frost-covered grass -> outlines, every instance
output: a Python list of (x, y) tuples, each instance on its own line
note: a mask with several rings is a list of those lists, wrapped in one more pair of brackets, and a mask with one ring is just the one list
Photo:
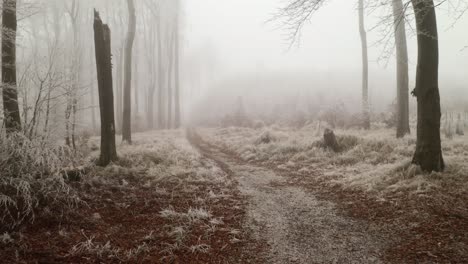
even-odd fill
[[(67, 253), (62, 262), (75, 262), (79, 259), (104, 260), (119, 262), (139, 262), (150, 259), (149, 263), (169, 262), (179, 258), (184, 264), (193, 254), (198, 256), (214, 252), (223, 260), (219, 252), (226, 250), (230, 243), (231, 231), (241, 229), (241, 221), (235, 217), (243, 214), (242, 203), (237, 195), (235, 184), (216, 162), (204, 156), (188, 142), (183, 130), (145, 132), (133, 135), (133, 145), (117, 143), (118, 161), (106, 167), (95, 166), (99, 153), (99, 138), (91, 138), (79, 142), (80, 147), (76, 152), (62, 146), (62, 142), (31, 141), (23, 137), (13, 138), (0, 138), (0, 218), (0, 255), (5, 254), (9, 263), (13, 259), (29, 262), (36, 252), (46, 247), (51, 249), (51, 255)], [(33, 219), (37, 220), (31, 224), (16, 228), (27, 219)], [(219, 243), (219, 238), (226, 243)]]
[(50, 213), (61, 214), (62, 212), (72, 208), (79, 202), (79, 198), (73, 191), (65, 180), (66, 176), (68, 170), (73, 170), (82, 158), (70, 149), (41, 138), (31, 140), (21, 134), (11, 135), (8, 137), (2, 134), (0, 139), (0, 226), (9, 228), (13, 228), (25, 222), (34, 220), (37, 215), (39, 208), (43, 208), (42, 213)]
[[(140, 181), (144, 180), (146, 187), (156, 187), (160, 182), (175, 181), (180, 181), (184, 183), (197, 182), (222, 182), (226, 181), (226, 175), (214, 163), (203, 158), (187, 141), (183, 130), (173, 130), (171, 131), (157, 131), (135, 134), (133, 145), (124, 144), (118, 145), (118, 152), (119, 160), (115, 163), (103, 168), (96, 167), (93, 173), (88, 176), (89, 180), (96, 182), (111, 182), (115, 184), (117, 180), (121, 181), (124, 179), (134, 179)], [(88, 143), (91, 150), (98, 144), (98, 139), (93, 139)], [(96, 160), (99, 152), (95, 151), (90, 154), (90, 160)]]
[[(202, 156), (188, 141), (183, 130), (171, 130), (169, 131), (156, 131), (140, 133), (133, 135), (134, 141), (132, 145), (122, 144), (118, 145), (118, 152), (119, 160), (105, 168), (95, 167), (92, 172), (85, 176), (85, 181), (90, 183), (97, 188), (103, 185), (127, 188), (143, 188), (151, 190), (160, 195), (170, 197), (168, 201), (163, 202), (170, 204), (157, 212), (163, 220), (163, 233), (156, 236), (167, 238), (157, 246), (153, 246), (152, 250), (158, 250), (169, 259), (183, 252), (193, 254), (208, 253), (212, 246), (203, 242), (211, 241), (212, 234), (221, 228), (229, 229), (217, 212), (212, 212), (210, 208), (214, 202), (222, 200), (225, 196), (223, 192), (229, 193), (232, 182), (227, 176), (227, 174), (218, 167), (215, 162)], [(79, 249), (73, 252), (98, 253), (104, 250), (115, 248), (104, 245), (96, 247), (90, 246), (86, 243), (78, 245)], [(95, 138), (90, 140), (88, 149), (95, 149), (99, 139)], [(99, 153), (95, 151), (90, 154), (90, 160), (96, 160)], [(195, 235), (198, 242), (193, 243)], [(111, 255), (112, 251), (105, 254)]]
[(381, 128), (368, 131), (362, 130), (335, 130), (339, 144), (345, 149), (338, 154), (323, 148), (321, 142), (322, 131), (319, 132), (315, 124), (299, 129), (275, 126), (259, 129), (241, 128), (203, 129), (199, 131), (210, 141), (222, 146), (236, 153), (245, 161), (260, 163), (269, 166), (275, 166), (280, 169), (298, 171), (306, 177), (322, 177), (332, 184), (339, 184), (345, 188), (356, 188), (370, 192), (387, 193), (393, 193), (402, 191), (420, 195), (433, 191), (449, 192), (453, 195), (461, 194), (466, 196), (468, 189), (468, 136), (461, 136), (450, 139), (443, 139), (443, 150), (447, 168), (444, 173), (423, 173), (416, 167), (410, 165), (416, 142), (414, 134), (401, 139), (396, 139), (394, 130)]

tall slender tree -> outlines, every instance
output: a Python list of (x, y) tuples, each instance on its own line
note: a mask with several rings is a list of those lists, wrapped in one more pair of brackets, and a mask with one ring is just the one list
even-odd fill
[(77, 0), (72, 0), (71, 6), (67, 11), (68, 15), (69, 15), (72, 27), (73, 35), (72, 51), (70, 65), (70, 84), (67, 90), (66, 98), (67, 98), (65, 113), (65, 122), (66, 134), (65, 139), (67, 146), (72, 146), (75, 150), (76, 146), (75, 134), (76, 126), (76, 121), (78, 102), (78, 92), (81, 76), (81, 48), (79, 34), (80, 36), (80, 2)]
[[(413, 157), (412, 163), (420, 166), (425, 171), (444, 171), (445, 165), (441, 148), (440, 125), (441, 118), (440, 97), (438, 80), (439, 62), (439, 54), (437, 22), (434, 1), (432, 0), (411, 0), (415, 15), (418, 47), (418, 59), (416, 79), (416, 87), (412, 93), (417, 99), (418, 104), (417, 114), (418, 118), (416, 151)], [(290, 36), (293, 41), (296, 40), (298, 33), (314, 12), (318, 10), (328, 0), (290, 0), (290, 3), (280, 10), (277, 18), (284, 18), (286, 27), (292, 32)]]
[(4, 122), (7, 133), (17, 132), (21, 131), (21, 120), (19, 108), (17, 85), (16, 60), (16, 47), (17, 25), (17, 0), (3, 0), (2, 21), (2, 81), (2, 89), (4, 113)]
[(181, 101), (180, 94), (180, 15), (179, 15), (181, 11), (180, 8), (180, 3), (178, 0), (177, 4), (178, 4), (176, 12), (176, 21), (175, 44), (175, 92), (174, 90), (175, 96), (175, 117), (174, 124), (175, 128), (180, 128), (181, 124), (181, 108), (180, 99)]
[(440, 126), (441, 122), (441, 113), (439, 87), (438, 81), (439, 61), (439, 51), (437, 22), (435, 8), (433, 0), (411, 0), (415, 14), (416, 20), (418, 51), (418, 57), (416, 81), (416, 87), (412, 93), (417, 99), (418, 104), (417, 109), (418, 122), (417, 127), (417, 137), (416, 150), (412, 162), (413, 163), (420, 166), (425, 171), (444, 171), (445, 165), (441, 148)]
[(164, 91), (163, 87), (165, 82), (164, 71), (165, 71), (164, 67), (163, 52), (163, 42), (162, 25), (161, 27), (162, 21), (160, 17), (162, 11), (158, 10), (159, 14), (158, 13), (158, 17), (156, 29), (157, 30), (156, 35), (158, 43), (157, 45), (158, 51), (157, 50), (158, 56), (157, 54), (158, 60), (158, 115), (158, 128), (163, 130), (164, 126), (164, 106), (163, 102)]
[(170, 32), (171, 37), (169, 38), (170, 40), (168, 44), (169, 48), (168, 63), (168, 68), (167, 72), (168, 76), (167, 75), (168, 80), (167, 85), (167, 121), (166, 128), (169, 129), (173, 128), (173, 103), (174, 99), (173, 94), (174, 69), (175, 45), (174, 46), (176, 33), (177, 32), (174, 31)]
[(124, 86), (123, 117), (122, 136), (122, 140), (130, 143), (132, 142), (131, 131), (131, 95), (132, 73), (132, 59), (133, 47), (136, 31), (136, 18), (134, 0), (127, 0), (128, 9), (129, 15), (129, 21), (128, 28), (127, 37), (125, 45)]
[(369, 98), (368, 92), (369, 90), (369, 73), (368, 58), (368, 54), (367, 33), (365, 28), (364, 13), (365, 9), (364, 4), (364, 0), (359, 0), (358, 6), (359, 18), (359, 28), (361, 41), (362, 55), (362, 93), (363, 115), (363, 127), (366, 129), (370, 129), (370, 119)]
[(409, 90), (408, 53), (405, 22), (405, 9), (402, 0), (392, 0), (395, 34), (396, 57), (397, 65), (397, 110), (397, 137), (400, 138), (410, 133), (409, 118)]

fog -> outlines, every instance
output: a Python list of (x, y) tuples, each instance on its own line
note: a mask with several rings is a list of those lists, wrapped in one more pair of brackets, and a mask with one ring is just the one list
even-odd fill
[[(287, 33), (279, 21), (270, 21), (286, 2), (278, 0), (240, 0), (236, 1), (222, 0), (208, 0), (202, 1), (188, 0), (184, 9), (186, 15), (185, 26), (186, 53), (191, 53), (201, 51), (205, 52), (211, 65), (209, 74), (206, 78), (203, 89), (203, 97), (224, 88), (216, 83), (226, 79), (238, 79), (248, 76), (265, 79), (272, 77), (279, 86), (262, 87), (253, 84), (247, 91), (241, 87), (228, 87), (235, 90), (228, 94), (247, 95), (258, 91), (264, 94), (275, 93), (275, 89), (283, 89), (297, 95), (297, 88), (313, 96), (319, 91), (335, 95), (337, 100), (359, 99), (361, 86), (361, 51), (358, 24), (357, 4), (353, 1), (341, 0), (330, 1), (315, 13), (303, 29), (300, 38), (291, 46), (291, 40), (287, 38)], [(468, 43), (468, 37), (465, 31), (468, 25), (468, 16), (458, 17), (464, 6), (456, 7), (446, 3), (439, 7), (437, 11), (440, 46), (440, 90), (443, 102), (468, 99), (466, 71), (468, 64), (468, 50), (463, 49)], [(395, 98), (396, 92), (394, 39), (392, 35), (384, 36), (385, 25), (380, 22), (382, 18), (391, 14), (391, 8), (385, 7), (369, 12), (365, 22), (368, 32), (369, 54), (369, 90), (372, 107), (377, 111), (384, 111)], [(416, 35), (414, 31), (414, 21), (410, 20), (408, 29), (409, 64), (410, 70), (410, 87), (414, 87), (417, 56)], [(302, 86), (298, 88), (297, 79), (304, 79)]]
[(1, 24), (0, 99), (0, 252), (1, 263), (183, 263), (192, 264), (231, 263), (468, 263), (468, 0), (6, 0), (0, 1)]

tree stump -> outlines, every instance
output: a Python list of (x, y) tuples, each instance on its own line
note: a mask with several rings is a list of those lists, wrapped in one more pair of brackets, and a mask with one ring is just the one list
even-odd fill
[(340, 151), (340, 147), (337, 142), (336, 137), (333, 131), (329, 129), (325, 129), (324, 134), (324, 141), (325, 147), (331, 149), (335, 152), (339, 152)]

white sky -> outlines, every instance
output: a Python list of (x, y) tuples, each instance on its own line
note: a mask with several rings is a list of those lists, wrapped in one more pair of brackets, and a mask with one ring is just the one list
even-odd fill
[[(356, 5), (356, 1), (344, 0), (331, 0), (318, 12), (314, 16), (308, 25), (304, 28), (300, 46), (288, 51), (288, 43), (283, 36), (284, 32), (276, 28), (276, 24), (266, 22), (279, 7), (284, 5), (284, 0), (186, 0), (186, 37), (188, 49), (204, 47), (217, 55), (217, 62), (226, 68), (247, 71), (259, 69), (308, 71), (321, 70), (334, 71), (338, 70), (359, 71), (361, 66), (360, 40), (359, 35)], [(439, 28), (441, 52), (441, 80), (449, 78), (463, 79), (468, 73), (468, 50), (462, 51), (463, 47), (468, 44), (468, 14), (455, 24), (453, 28), (448, 29), (453, 22), (455, 14), (447, 11), (449, 6), (445, 5), (438, 9)], [(393, 74), (393, 60), (386, 69), (384, 63), (376, 61), (383, 49), (381, 45), (370, 47), (370, 54), (371, 72), (382, 71)], [(411, 36), (409, 40), (411, 67), (415, 67), (416, 60), (415, 45), (415, 37)], [(377, 21), (374, 16), (379, 14), (373, 14), (366, 20), (367, 28), (373, 27)], [(369, 33), (369, 44), (374, 42), (379, 38), (379, 34), (376, 30)]]

